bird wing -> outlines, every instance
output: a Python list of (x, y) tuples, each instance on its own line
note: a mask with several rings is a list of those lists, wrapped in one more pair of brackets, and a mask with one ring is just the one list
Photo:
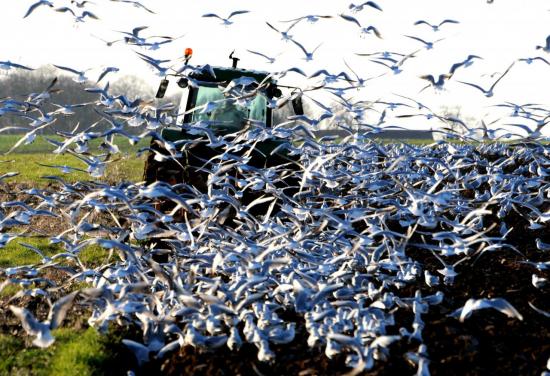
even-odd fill
[(367, 1), (362, 4), (361, 5), (361, 6), (365, 6), (366, 5), (371, 7), (380, 11), (382, 11), (382, 9), (379, 5), (372, 1)]
[(549, 65), (550, 65), (550, 62), (545, 59), (542, 57), (535, 57), (534, 60), (540, 60)]
[(405, 35), (404, 36), (418, 41), (424, 44), (428, 45), (429, 43), (424, 40), (420, 38), (415, 36)]
[(229, 15), (227, 19), (229, 19), (234, 16), (236, 15), (243, 14), (251, 12), (247, 10), (237, 10), (239, 11), (234, 11), (231, 13)]
[(441, 21), (438, 26), (442, 26), (443, 24), (448, 23), (458, 24), (460, 22), (455, 20), (450, 19), (446, 19), (442, 21)]
[[(141, 27), (136, 27), (132, 30), (132, 34), (134, 37), (138, 37), (139, 32), (148, 28), (148, 26), (139, 26)], [(128, 34), (130, 33), (126, 33), (124, 34)]]
[(249, 49), (245, 50), (248, 51), (248, 52), (256, 55), (261, 56), (269, 60), (271, 59), (271, 58), (262, 53), (256, 51), (248, 50)]
[(41, 0), (31, 5), (24, 16), (22, 17), (24, 18), (28, 17), (37, 7), (43, 5), (47, 5), (51, 7), (53, 7), (53, 5), (51, 3), (47, 2), (45, 2)]
[(449, 72), (451, 75), (454, 74), (455, 71), (459, 68), (465, 64), (465, 62), (458, 62), (460, 63), (456, 63), (452, 65)]
[(154, 14), (156, 13), (139, 2), (137, 1), (124, 1), (126, 2), (134, 4), (135, 6), (143, 9), (152, 14)]
[(59, 7), (61, 8), (56, 8), (55, 11), (58, 12), (68, 12), (72, 14), (72, 15), (76, 17), (76, 15), (73, 10), (67, 7)]
[(355, 23), (358, 27), (361, 27), (361, 25), (357, 19), (351, 16), (343, 14), (340, 14), (340, 17), (347, 21)]
[(217, 15), (212, 13), (210, 13), (202, 15), (202, 17), (208, 18), (213, 17), (223, 20), (223, 18)]
[(83, 18), (87, 16), (93, 19), (98, 20), (99, 20), (99, 16), (98, 18), (96, 15), (89, 11), (84, 11), (81, 16), (81, 18)]
[(377, 28), (373, 26), (369, 26), (367, 29), (367, 31), (373, 31), (376, 36), (381, 39), (382, 39), (382, 38), (381, 34)]
[(497, 83), (508, 73), (515, 63), (515, 60), (506, 70), (492, 85), (490, 89), (491, 90), (493, 90)]
[[(28, 70), (34, 70), (34, 69), (18, 64), (14, 63), (10, 63), (11, 66), (16, 68)], [(540, 58), (543, 60), (545, 59)]]
[(67, 312), (73, 304), (75, 298), (79, 291), (73, 291), (73, 292), (59, 299), (54, 303), (49, 312), (48, 319), (51, 329), (55, 329), (61, 325), (66, 316)]
[(415, 22), (414, 25), (427, 24), (425, 25), (432, 26), (431, 24), (426, 21), (422, 20), (419, 20)]
[(471, 86), (475, 88), (476, 88), (484, 93), (488, 92), (487, 91), (478, 85), (476, 84), (460, 81), (459, 80), (456, 82), (459, 82), (463, 84)]
[(279, 33), (281, 33), (280, 31), (273, 26), (268, 22), (265, 22), (267, 25), (269, 27), (273, 30)]
[(78, 71), (72, 68), (61, 66), (53, 64), (53, 66), (59, 69), (71, 72), (72, 73), (79, 75), (81, 75), (83, 72)]
[(291, 41), (299, 47), (303, 52), (303, 53), (307, 55), (308, 54), (305, 48), (298, 42), (292, 39)]
[(430, 75), (425, 75), (418, 77), (420, 78), (428, 81), (433, 85), (435, 85), (435, 79), (433, 75), (429, 74)]

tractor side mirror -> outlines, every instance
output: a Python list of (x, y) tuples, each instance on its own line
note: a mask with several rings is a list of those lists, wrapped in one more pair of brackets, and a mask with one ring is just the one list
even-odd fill
[(184, 88), (188, 87), (189, 83), (189, 80), (187, 78), (183, 77), (179, 79), (177, 83), (180, 88)]
[(169, 84), (169, 80), (168, 79), (164, 79), (162, 80), (161, 81), (158, 90), (155, 97), (161, 99), (159, 98), (164, 98), (166, 92)]
[(292, 105), (295, 115), (304, 115), (303, 105), (301, 96), (299, 96), (291, 100)]

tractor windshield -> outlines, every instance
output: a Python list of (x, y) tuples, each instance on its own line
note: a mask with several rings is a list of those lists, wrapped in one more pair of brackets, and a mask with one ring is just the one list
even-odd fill
[(201, 86), (198, 90), (194, 107), (205, 106), (203, 110), (195, 111), (192, 116), (192, 121), (220, 121), (226, 123), (230, 127), (242, 128), (242, 124), (248, 119), (266, 122), (266, 117), (267, 101), (263, 96), (258, 95), (245, 106), (230, 102), (224, 95), (218, 87), (211, 87)]

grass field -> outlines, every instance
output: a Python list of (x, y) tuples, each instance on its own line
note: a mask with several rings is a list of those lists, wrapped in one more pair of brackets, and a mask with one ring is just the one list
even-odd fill
[[(90, 176), (86, 172), (74, 171), (70, 173), (63, 173), (60, 169), (43, 166), (41, 164), (73, 167), (86, 170), (86, 164), (70, 154), (55, 154), (51, 152), (56, 148), (40, 135), (35, 141), (28, 145), (22, 145), (11, 153), (5, 154), (17, 141), (21, 137), (18, 135), (2, 135), (0, 139), (0, 175), (9, 172), (18, 172), (20, 174), (6, 181), (18, 183), (25, 183), (36, 187), (48, 184), (49, 180), (41, 178), (44, 176), (57, 175), (69, 182), (83, 181), (90, 180)], [(138, 181), (142, 180), (145, 157), (137, 157), (136, 152), (141, 148), (148, 145), (149, 140), (143, 140), (135, 145), (131, 145), (125, 140), (120, 137), (114, 140), (121, 151), (108, 166), (105, 176), (101, 180), (112, 183), (123, 181)], [(90, 141), (90, 150), (96, 151), (100, 140)]]

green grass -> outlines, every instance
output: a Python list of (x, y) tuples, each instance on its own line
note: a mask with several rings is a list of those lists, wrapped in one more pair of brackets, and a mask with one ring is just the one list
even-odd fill
[[(59, 169), (39, 165), (38, 163), (52, 165), (65, 165), (86, 170), (86, 164), (71, 155), (39, 154), (41, 153), (21, 154), (17, 153), (4, 156), (0, 158), (0, 169), (4, 172), (19, 172), (19, 175), (5, 180), (6, 182), (25, 183), (37, 187), (46, 185), (52, 181), (41, 177), (55, 175), (61, 177), (69, 183), (92, 180), (91, 176), (87, 172), (74, 171), (65, 174)], [(112, 183), (116, 183), (122, 181), (129, 181), (136, 182), (142, 180), (145, 157), (137, 157), (131, 154), (126, 156), (122, 156), (117, 160), (109, 164), (104, 175), (100, 180)]]
[[(38, 237), (19, 237), (8, 243), (5, 247), (0, 249), (0, 268), (20, 266), (40, 263), (41, 257), (35, 252), (21, 245), (20, 243), (25, 243), (33, 246), (39, 249), (46, 257), (50, 257), (58, 253), (64, 252), (59, 244), (51, 244), (48, 238)], [(90, 245), (82, 250), (79, 255), (80, 260), (87, 266), (96, 266), (102, 263), (107, 256), (109, 251), (97, 245)]]
[[(46, 167), (39, 164), (65, 166), (86, 170), (86, 164), (71, 154), (53, 154), (55, 147), (46, 141), (44, 136), (37, 137), (34, 142), (28, 145), (22, 145), (11, 153), (4, 155), (19, 139), (22, 135), (0, 135), (0, 175), (6, 172), (20, 172), (17, 176), (4, 180), (7, 182), (24, 183), (37, 187), (47, 185), (51, 180), (41, 178), (45, 176), (57, 175), (71, 183), (82, 181), (93, 180), (87, 172), (75, 171), (64, 173), (58, 168)], [(145, 156), (137, 157), (136, 152), (141, 148), (149, 144), (149, 139), (141, 140), (137, 145), (130, 145), (127, 140), (117, 136), (113, 142), (118, 145), (121, 152), (113, 157), (113, 161), (108, 164), (105, 175), (99, 180), (111, 183), (117, 183), (121, 181), (129, 181), (136, 182), (142, 180)], [(97, 152), (101, 140), (92, 140), (90, 144), (90, 151)], [(56, 136), (47, 136), (58, 140), (62, 139)]]
[[(57, 147), (47, 141), (46, 138), (52, 139), (59, 142), (64, 141), (62, 137), (54, 135), (38, 135), (33, 142), (27, 145), (21, 145), (11, 153), (26, 154), (37, 154), (50, 153)], [(138, 149), (149, 145), (151, 139), (147, 138), (142, 140), (135, 145), (131, 145), (126, 138), (119, 136), (114, 137), (114, 142), (119, 148), (122, 153), (135, 153)], [(22, 136), (21, 134), (15, 134), (13, 135), (0, 135), (0, 154), (3, 154), (10, 150)], [(89, 147), (91, 151), (97, 151), (99, 146), (103, 139), (96, 139), (89, 142)]]
[[(27, 345), (23, 337), (17, 337), (7, 334), (0, 333), (0, 376), (7, 375), (76, 375), (81, 376), (111, 374), (123, 374), (128, 361), (117, 360), (121, 353), (120, 338), (110, 332), (106, 335), (101, 335), (92, 328), (85, 329), (61, 328), (52, 332), (57, 341), (50, 347), (46, 349), (42, 349)], [(40, 255), (18, 244), (22, 242), (36, 246), (46, 256), (51, 256), (62, 251), (59, 245), (50, 243), (48, 239), (39, 237), (20, 238), (13, 240), (0, 250), (0, 267), (28, 265), (40, 262)], [(82, 250), (79, 255), (81, 262), (90, 267), (97, 266), (105, 260), (109, 251), (97, 245), (92, 245)], [(21, 287), (8, 284), (0, 293), (0, 297), (6, 297), (13, 296)], [(81, 283), (76, 283), (71, 289), (89, 287)]]
[(46, 375), (55, 376), (76, 375), (81, 376), (109, 374), (122, 374), (126, 362), (116, 361), (119, 352), (112, 352), (114, 336), (102, 336), (93, 328), (78, 330), (63, 328), (51, 332), (57, 341), (49, 348), (43, 349), (32, 347), (26, 347), (24, 339), (0, 333), (0, 375), (34, 375), (39, 376)]

